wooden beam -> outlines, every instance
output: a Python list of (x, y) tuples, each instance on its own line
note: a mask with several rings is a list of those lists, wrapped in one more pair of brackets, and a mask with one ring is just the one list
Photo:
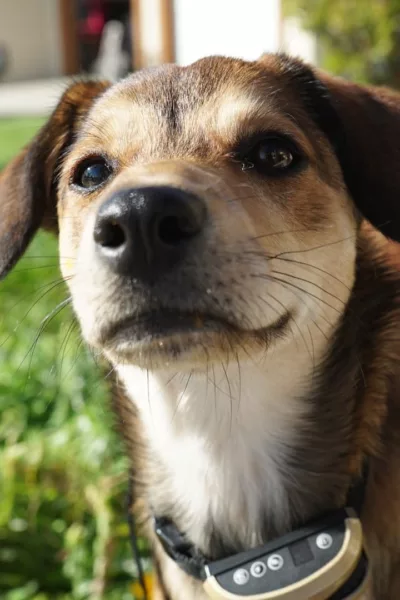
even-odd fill
[(132, 66), (133, 70), (137, 70), (142, 68), (143, 60), (141, 39), (140, 30), (140, 20), (141, 22), (140, 13), (141, 4), (140, 0), (130, 0), (130, 12), (131, 34), (132, 62)]
[(161, 4), (161, 22), (163, 41), (163, 62), (175, 62), (175, 39), (174, 16), (174, 4), (173, 0), (160, 0)]
[(173, 62), (175, 58), (174, 25), (173, 0), (130, 0), (131, 27), (132, 37), (133, 61), (133, 69), (135, 70), (168, 62)]
[(77, 21), (75, 10), (75, 3), (70, 0), (59, 0), (59, 5), (60, 25), (62, 45), (63, 55), (63, 67), (64, 75), (73, 75), (77, 73), (79, 69), (78, 42), (76, 25)]

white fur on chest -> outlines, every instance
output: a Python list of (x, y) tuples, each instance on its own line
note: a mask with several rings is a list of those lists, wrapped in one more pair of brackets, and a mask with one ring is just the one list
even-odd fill
[(162, 481), (153, 488), (153, 500), (160, 510), (172, 504), (184, 523), (191, 540), (200, 547), (207, 545), (207, 524), (212, 520), (227, 543), (239, 541), (248, 547), (260, 543), (258, 527), (261, 519), (270, 516), (278, 530), (289, 527), (288, 483), (293, 484), (293, 476), (288, 467), (288, 454), (297, 444), (308, 411), (301, 398), (307, 391), (312, 375), (312, 361), (307, 351), (300, 352), (297, 343), (288, 344), (283, 352), (269, 353), (268, 359), (240, 361), (240, 367), (234, 360), (228, 365), (215, 365), (200, 373), (192, 371), (175, 373), (170, 371), (151, 373), (132, 366), (120, 366), (118, 370), (130, 396), (137, 404), (151, 449), (163, 467)]

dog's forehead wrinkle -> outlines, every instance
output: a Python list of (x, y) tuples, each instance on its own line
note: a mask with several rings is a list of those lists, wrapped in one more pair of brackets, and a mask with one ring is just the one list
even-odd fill
[[(133, 74), (107, 91), (95, 105), (87, 122), (95, 130), (109, 129), (128, 130), (144, 136), (159, 134), (164, 129), (169, 141), (177, 135), (176, 141), (183, 146), (190, 145), (197, 135), (203, 143), (210, 126), (228, 128), (241, 118), (252, 117), (259, 118), (263, 105), (274, 98), (276, 92), (271, 81), (272, 74), (262, 70), (256, 64), (232, 59), (211, 58), (201, 60), (188, 67), (181, 67), (173, 65), (148, 70), (140, 74)], [(130, 120), (134, 123), (129, 127)]]

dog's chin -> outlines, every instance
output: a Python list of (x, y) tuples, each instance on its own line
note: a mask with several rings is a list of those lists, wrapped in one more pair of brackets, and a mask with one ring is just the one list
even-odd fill
[(128, 319), (109, 326), (103, 333), (101, 346), (108, 359), (117, 364), (131, 364), (151, 370), (172, 367), (176, 368), (177, 364), (182, 368), (201, 368), (211, 362), (225, 360), (237, 360), (239, 355), (253, 353), (261, 350), (265, 351), (278, 337), (284, 336), (291, 318), (290, 314), (286, 313), (268, 326), (257, 329), (241, 329), (230, 322), (216, 316), (165, 311)]

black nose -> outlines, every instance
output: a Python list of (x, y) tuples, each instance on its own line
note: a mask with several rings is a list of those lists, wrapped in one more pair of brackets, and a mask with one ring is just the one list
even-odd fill
[(140, 278), (151, 279), (174, 265), (185, 256), (192, 240), (201, 232), (205, 223), (206, 213), (204, 202), (197, 196), (176, 188), (165, 186), (158, 187), (144, 187), (120, 191), (105, 202), (99, 209), (94, 230), (94, 240), (101, 257), (116, 274), (128, 274)]

